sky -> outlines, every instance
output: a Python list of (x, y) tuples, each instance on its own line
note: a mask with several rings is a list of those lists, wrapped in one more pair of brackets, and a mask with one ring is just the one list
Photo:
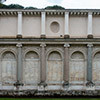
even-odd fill
[(40, 8), (44, 8), (48, 6), (58, 5), (63, 7), (67, 9), (100, 9), (100, 0), (8, 0), (5, 2), (3, 3), (8, 5), (11, 4), (19, 4), (25, 7), (29, 7), (30, 6)]

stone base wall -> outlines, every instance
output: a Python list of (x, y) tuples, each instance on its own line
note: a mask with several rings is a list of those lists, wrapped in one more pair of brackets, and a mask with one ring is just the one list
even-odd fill
[(89, 96), (89, 95), (93, 96), (100, 95), (99, 90), (100, 92), (100, 72), (99, 74), (100, 68), (100, 39), (25, 39), (21, 38), (23, 39), (3, 39), (3, 43), (1, 38), (0, 40), (0, 95), (4, 95), (19, 96), (23, 95), (24, 96), (28, 95), (37, 96), (41, 95), (44, 96), (52, 96), (56, 95), (63, 96), (82, 95)]

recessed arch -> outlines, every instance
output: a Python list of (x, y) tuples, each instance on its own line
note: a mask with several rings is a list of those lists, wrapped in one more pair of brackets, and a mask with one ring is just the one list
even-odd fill
[(16, 82), (16, 75), (17, 71), (16, 73), (17, 65), (17, 63), (14, 53), (10, 51), (5, 51), (2, 55), (2, 80), (4, 83), (5, 84), (9, 84), (9, 83), (13, 85), (12, 83)]
[(92, 67), (93, 73), (92, 72), (93, 76), (93, 81), (95, 82), (99, 81), (100, 83), (100, 73), (99, 75), (100, 69), (100, 51), (98, 51), (94, 54), (93, 59), (93, 69)]
[(56, 51), (52, 51), (48, 54), (47, 65), (47, 81), (49, 84), (52, 83), (50, 84), (55, 83), (56, 84), (57, 83), (61, 83), (63, 80), (63, 62), (62, 57), (60, 53), (61, 52)]
[(84, 59), (84, 54), (83, 53), (79, 51), (75, 51), (73, 54), (72, 52), (71, 59)]
[(57, 51), (54, 51), (50, 52), (48, 56), (48, 60), (61, 60), (62, 59), (61, 54)]
[(11, 51), (7, 51), (3, 53), (2, 58), (3, 59), (15, 59), (15, 57), (14, 53), (11, 52)]
[(72, 53), (70, 58), (71, 58), (69, 66), (70, 66), (70, 81), (73, 82), (84, 82), (85, 80), (85, 59), (84, 54), (80, 51), (76, 51)]
[(24, 80), (25, 84), (37, 84), (40, 80), (39, 81), (40, 75), (40, 61), (38, 53), (34, 51), (28, 51), (25, 55), (25, 59), (24, 62), (25, 60), (24, 65), (25, 63), (24, 70), (24, 74), (23, 77), (24, 75)]
[(100, 51), (95, 53), (93, 58), (96, 59), (100, 59)]
[(39, 54), (38, 56), (37, 52), (33, 51), (30, 51), (26, 53), (25, 58), (26, 59), (39, 59)]

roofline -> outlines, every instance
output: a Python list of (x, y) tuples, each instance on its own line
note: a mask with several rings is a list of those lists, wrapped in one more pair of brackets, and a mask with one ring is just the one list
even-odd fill
[(37, 12), (48, 11), (46, 12), (51, 11), (57, 11), (57, 12), (61, 11), (66, 12), (66, 11), (71, 12), (75, 12), (73, 11), (78, 12), (80, 11), (81, 12), (90, 12), (88, 11), (95, 12), (100, 12), (100, 9), (67, 9), (63, 10), (59, 9), (61, 10), (57, 10), (49, 9), (51, 10), (43, 9), (31, 9), (33, 10), (27, 9), (29, 10), (25, 9), (0, 9), (0, 11), (14, 11), (18, 12), (29, 11), (39, 11)]

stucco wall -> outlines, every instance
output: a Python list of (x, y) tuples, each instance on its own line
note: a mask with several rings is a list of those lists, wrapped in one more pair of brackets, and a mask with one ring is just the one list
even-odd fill
[(100, 38), (100, 16), (93, 16), (93, 33), (94, 37), (99, 38)]
[(77, 37), (80, 38), (78, 37), (83, 38), (83, 37), (86, 38), (87, 36), (87, 23), (88, 19), (87, 21), (87, 16), (70, 16), (69, 21), (69, 32), (71, 37), (73, 38)]
[[(52, 15), (54, 16), (47, 16), (46, 21), (46, 36), (49, 37), (56, 38), (54, 37), (58, 38), (56, 37), (62, 37), (64, 34), (64, 16), (56, 16)], [(57, 22), (59, 25), (58, 31), (57, 32), (53, 32), (51, 28), (51, 23), (53, 22)], [(57, 29), (55, 24), (55, 31)]]
[(0, 37), (16, 37), (17, 33), (17, 16), (0, 16)]
[(23, 20), (22, 24), (23, 28), (22, 29), (23, 33), (23, 37), (40, 37), (41, 29), (41, 18), (38, 16), (23, 16)]

